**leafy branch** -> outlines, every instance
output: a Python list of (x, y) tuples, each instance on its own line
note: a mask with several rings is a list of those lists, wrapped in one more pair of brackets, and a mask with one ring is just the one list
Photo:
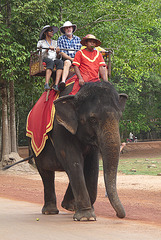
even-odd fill
[[(83, 26), (78, 28), (78, 30), (80, 30), (86, 28), (88, 26), (90, 26), (98, 23), (105, 22), (111, 22), (125, 20), (131, 20), (131, 18), (120, 18), (122, 17), (111, 19), (102, 19), (103, 17), (100, 17), (94, 21), (91, 22)], [(107, 15), (105, 16), (104, 17), (109, 16)]]

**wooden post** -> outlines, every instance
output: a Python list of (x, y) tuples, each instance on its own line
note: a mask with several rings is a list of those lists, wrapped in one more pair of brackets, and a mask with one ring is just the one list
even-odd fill
[(108, 76), (111, 77), (111, 51), (109, 51), (108, 62)]

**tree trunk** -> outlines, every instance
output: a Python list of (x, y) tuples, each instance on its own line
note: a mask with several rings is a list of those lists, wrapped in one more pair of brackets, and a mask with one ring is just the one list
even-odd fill
[(16, 145), (17, 143), (17, 147), (18, 147), (18, 143), (19, 137), (18, 139), (19, 133), (19, 112), (17, 112), (17, 116), (16, 120), (17, 126), (16, 131), (17, 141)]
[(60, 21), (62, 21), (62, 7), (60, 5)]
[(8, 131), (9, 145), (9, 153), (11, 153), (11, 140), (10, 127), (10, 105), (9, 101), (10, 97), (9, 98), (10, 95), (8, 87), (7, 89), (8, 103), (7, 108), (8, 106), (8, 111), (7, 109), (8, 115)]
[(8, 125), (8, 120), (7, 103), (7, 91), (6, 84), (3, 82), (1, 89), (2, 105), (2, 166), (7, 164), (5, 163), (9, 161), (9, 142)]
[(6, 10), (7, 14), (6, 23), (9, 28), (11, 24), (10, 20), (11, 18), (11, 8), (10, 1), (8, 0), (7, 3)]
[(2, 154), (2, 120), (0, 115), (0, 160), (1, 162)]
[(9, 83), (10, 99), (10, 129), (11, 145), (11, 152), (16, 152), (17, 154), (17, 148), (16, 133), (16, 129), (15, 114), (15, 104), (14, 89), (14, 81), (10, 81)]

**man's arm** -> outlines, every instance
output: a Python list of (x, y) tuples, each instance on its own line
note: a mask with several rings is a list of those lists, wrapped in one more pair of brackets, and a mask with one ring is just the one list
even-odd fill
[[(64, 48), (63, 38), (62, 40), (63, 36), (60, 36), (57, 41), (57, 45), (60, 49), (63, 48)], [(64, 59), (67, 59), (71, 61), (72, 63), (74, 59), (75, 58), (72, 58), (65, 53), (60, 51), (59, 55), (60, 54)]]
[(77, 76), (79, 80), (79, 83), (81, 86), (84, 85), (84, 81), (82, 77), (78, 66), (74, 65), (74, 69)]
[(75, 58), (72, 58), (65, 53), (64, 52), (60, 52), (61, 56), (65, 59), (69, 59), (72, 63), (74, 59)]
[(100, 66), (99, 68), (99, 72), (100, 76), (103, 80), (104, 81), (108, 82), (108, 77), (107, 70), (106, 66)]

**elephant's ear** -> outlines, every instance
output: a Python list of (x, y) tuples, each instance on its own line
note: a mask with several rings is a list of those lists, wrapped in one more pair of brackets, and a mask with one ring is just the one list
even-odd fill
[(54, 101), (55, 108), (56, 110), (56, 118), (59, 124), (63, 126), (70, 132), (73, 134), (75, 134), (77, 130), (78, 124), (77, 118), (75, 110), (75, 107), (73, 102), (74, 96), (72, 95), (67, 96), (61, 97)]
[(119, 98), (120, 108), (122, 112), (123, 112), (125, 108), (126, 100), (128, 99), (128, 95), (124, 93), (120, 93), (122, 94), (119, 94)]

